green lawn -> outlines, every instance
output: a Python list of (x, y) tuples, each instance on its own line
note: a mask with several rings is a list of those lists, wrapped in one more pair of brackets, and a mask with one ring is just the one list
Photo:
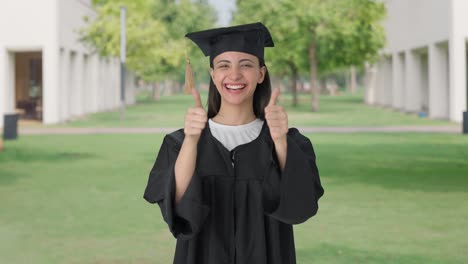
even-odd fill
[[(459, 135), (406, 133), (380, 134), (308, 134), (315, 146), (322, 179), (326, 192), (321, 201), (318, 216), (295, 228), (298, 263), (338, 263), (342, 264), (357, 263), (403, 263), (413, 264), (468, 263), (468, 221), (468, 137)], [(148, 174), (163, 136), (151, 135), (20, 136), (17, 142), (5, 141), (6, 150), (0, 155), (0, 263), (171, 263), (175, 243), (162, 219), (158, 207), (145, 202), (142, 197)], [(138, 107), (158, 107), (150, 103)]]
[[(280, 104), (286, 108), (289, 116), (289, 122), (291, 126), (380, 126), (403, 125), (458, 125), (447, 121), (433, 120), (418, 117), (416, 114), (408, 114), (387, 108), (376, 107), (363, 104), (362, 95), (352, 95), (346, 94), (339, 96), (321, 96), (321, 108), (319, 112), (310, 112), (310, 94), (301, 94), (300, 99), (299, 107), (294, 108), (291, 103), (292, 99), (290, 94), (282, 94), (280, 97)], [(118, 110), (89, 115), (68, 123), (60, 125), (62, 126), (85, 127), (179, 127), (183, 126), (184, 117), (186, 109), (194, 104), (191, 95), (178, 94), (171, 96), (163, 96), (160, 101), (156, 102), (148, 99), (145, 93), (140, 93), (138, 100), (138, 104), (131, 106), (126, 109), (126, 119), (120, 122), (120, 115)], [(202, 92), (202, 101), (206, 101), (207, 94)]]

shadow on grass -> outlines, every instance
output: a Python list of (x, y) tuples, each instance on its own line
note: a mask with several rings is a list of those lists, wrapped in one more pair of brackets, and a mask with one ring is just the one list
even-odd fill
[(331, 144), (319, 147), (318, 163), (321, 175), (333, 180), (335, 184), (347, 184), (360, 183), (376, 185), (390, 189), (401, 189), (415, 191), (446, 192), (468, 192), (468, 159), (468, 150), (466, 146), (452, 145), (448, 144), (442, 148), (429, 144), (375, 144), (357, 145), (345, 148), (339, 145)]
[[(49, 163), (70, 162), (78, 162), (87, 159), (93, 159), (97, 157), (96, 154), (84, 152), (64, 151), (53, 152), (42, 149), (33, 148), (29, 147), (29, 148), (17, 145), (11, 145), (0, 154), (0, 185), (12, 184), (18, 179), (25, 176), (25, 174), (16, 172), (18, 167), (26, 167), (35, 162), (44, 163), (44, 166), (50, 166)], [(31, 172), (31, 174), (35, 172)]]
[(94, 158), (98, 155), (91, 153), (75, 152), (71, 151), (49, 152), (45, 151), (41, 149), (10, 148), (10, 149), (4, 151), (0, 157), (0, 163), (15, 162), (22, 162), (26, 163), (33, 162), (51, 162), (74, 161)]
[(24, 177), (25, 176), (15, 171), (13, 166), (9, 167), (11, 168), (0, 167), (0, 186), (5, 185), (13, 184), (16, 180), (22, 177)]
[(321, 244), (320, 246), (312, 249), (296, 249), (297, 262), (305, 264), (312, 263), (322, 263), (345, 264), (391, 264), (397, 263), (414, 264), (418, 264), (423, 263), (427, 264), (452, 263), (456, 262), (447, 262), (447, 260), (437, 260), (430, 257), (418, 255), (413, 255), (393, 254), (385, 252), (359, 250), (348, 247), (328, 244)]

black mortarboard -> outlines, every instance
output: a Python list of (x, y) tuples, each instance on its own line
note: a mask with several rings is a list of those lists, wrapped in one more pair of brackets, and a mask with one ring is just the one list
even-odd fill
[(236, 51), (248, 53), (256, 56), (263, 61), (264, 59), (264, 47), (273, 47), (274, 45), (272, 38), (269, 31), (262, 23), (258, 22), (259, 23), (248, 24), (229, 27), (218, 28), (195, 32), (189, 33), (186, 36), (199, 46), (205, 56), (210, 56), (210, 63), (218, 55), (227, 51)]

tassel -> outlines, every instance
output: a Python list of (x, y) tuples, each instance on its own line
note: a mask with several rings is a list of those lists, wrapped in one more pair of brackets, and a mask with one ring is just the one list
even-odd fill
[(193, 72), (190, 62), (190, 61), (187, 57), (186, 62), (185, 81), (185, 94), (190, 94), (192, 93), (192, 89), (195, 89), (195, 86)]

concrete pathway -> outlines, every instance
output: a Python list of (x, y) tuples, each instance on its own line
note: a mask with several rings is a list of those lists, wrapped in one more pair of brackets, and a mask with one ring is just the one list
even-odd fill
[[(463, 133), (462, 132), (461, 124), (458, 128), (458, 126), (391, 126), (369, 127), (323, 127), (325, 126), (317, 127), (297, 127), (301, 132), (308, 133), (360, 133), (379, 132), (383, 133), (404, 132), (442, 133), (459, 134)], [(165, 133), (169, 133), (178, 129), (179, 128), (120, 128), (116, 127), (94, 128), (33, 128), (19, 127), (19, 135), (64, 135), (87, 134), (142, 134)]]

